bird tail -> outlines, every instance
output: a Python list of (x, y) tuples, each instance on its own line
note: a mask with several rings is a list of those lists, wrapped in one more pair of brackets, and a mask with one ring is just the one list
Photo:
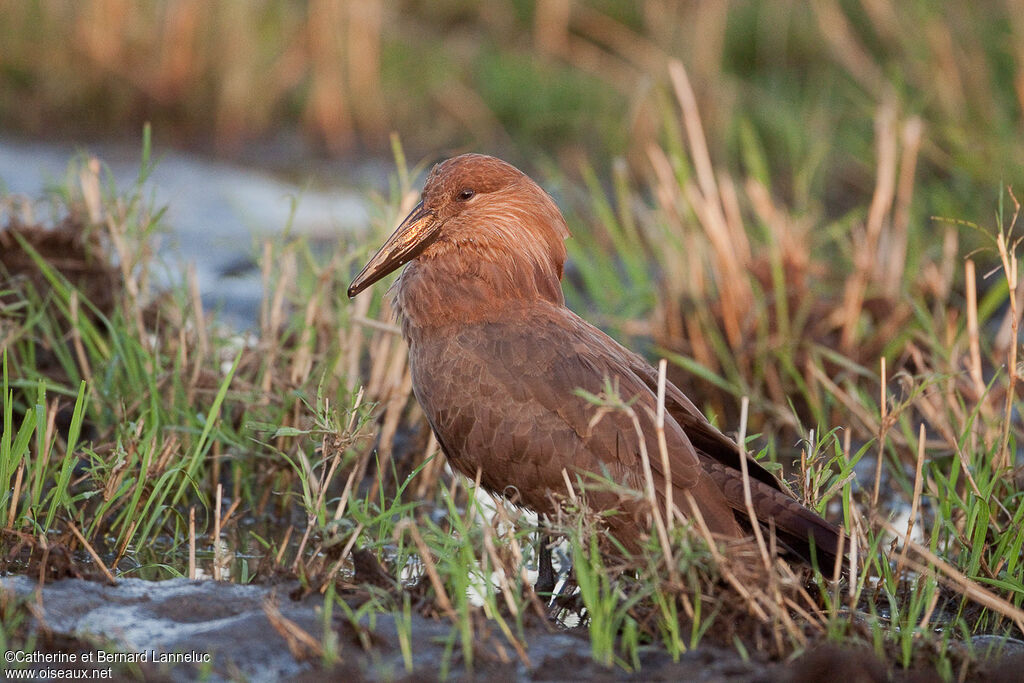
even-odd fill
[[(756, 517), (763, 527), (767, 527), (765, 520), (773, 520), (777, 539), (787, 552), (798, 557), (811, 564), (815, 563), (822, 572), (828, 574), (833, 571), (839, 555), (842, 533), (837, 527), (802, 505), (788, 494), (753, 478), (749, 478), (751, 497)], [(702, 454), (701, 459), (706, 471), (719, 486), (731, 508), (737, 512), (737, 519), (749, 529), (749, 521), (745, 500), (742, 473)]]

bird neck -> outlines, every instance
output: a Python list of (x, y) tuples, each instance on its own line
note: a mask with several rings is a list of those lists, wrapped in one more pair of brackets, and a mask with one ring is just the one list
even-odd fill
[(409, 263), (395, 284), (395, 301), (405, 329), (436, 327), (504, 319), (512, 309), (520, 309), (543, 301), (563, 307), (564, 299), (560, 282), (563, 258), (554, 257), (532, 258), (528, 255), (492, 248), (482, 248), (474, 244), (461, 244), (458, 249), (452, 248), (425, 255)]

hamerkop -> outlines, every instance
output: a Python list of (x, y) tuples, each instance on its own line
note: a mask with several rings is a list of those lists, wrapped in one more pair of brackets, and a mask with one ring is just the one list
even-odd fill
[[(421, 200), (352, 282), (347, 295), (353, 297), (400, 266), (406, 266), (394, 286), (395, 302), (409, 354), (414, 393), (452, 467), (492, 490), (542, 514), (553, 512), (552, 492), (566, 492), (565, 468), (573, 482), (596, 474), (635, 490), (644, 490), (640, 440), (632, 418), (622, 411), (610, 411), (594, 422), (596, 408), (576, 390), (599, 394), (610, 382), (639, 418), (660, 502), (664, 506), (665, 480), (670, 477), (673, 500), (685, 514), (692, 515), (691, 500), (713, 533), (736, 538), (748, 528), (739, 447), (710, 423), (675, 385), (667, 383), (665, 433), (669, 468), (663, 468), (655, 427), (657, 371), (647, 362), (565, 307), (560, 281), (566, 256), (567, 225), (552, 198), (516, 167), (488, 155), (464, 154), (435, 165), (427, 178)], [(778, 539), (789, 552), (809, 559), (809, 541), (812, 537), (820, 567), (832, 568), (840, 535), (835, 527), (797, 502), (766, 469), (747, 457), (754, 510), (761, 525), (773, 525)], [(591, 508), (622, 510), (607, 519), (613, 533), (630, 552), (649, 528), (637, 498), (632, 503), (618, 493), (586, 490)]]

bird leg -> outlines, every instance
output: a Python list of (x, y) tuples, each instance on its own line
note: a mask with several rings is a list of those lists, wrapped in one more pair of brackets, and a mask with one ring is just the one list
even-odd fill
[(538, 578), (534, 588), (535, 592), (539, 595), (550, 597), (555, 589), (556, 579), (552, 562), (552, 552), (550, 546), (550, 539), (548, 534), (542, 533), (539, 538), (538, 557)]

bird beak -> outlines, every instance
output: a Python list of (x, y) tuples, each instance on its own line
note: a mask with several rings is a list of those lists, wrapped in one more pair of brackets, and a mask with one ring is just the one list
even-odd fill
[(347, 291), (348, 297), (352, 298), (374, 283), (419, 255), (435, 240), (439, 232), (440, 224), (433, 212), (425, 208), (421, 201), (404, 220), (373, 257), (369, 261), (351, 283)]

